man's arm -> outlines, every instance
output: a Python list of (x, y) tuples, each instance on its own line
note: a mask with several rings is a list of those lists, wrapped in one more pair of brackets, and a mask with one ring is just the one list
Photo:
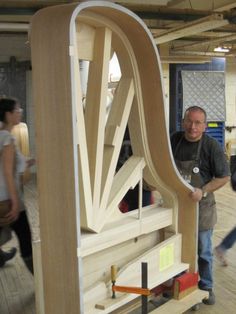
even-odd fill
[(190, 196), (192, 200), (197, 202), (201, 200), (205, 192), (213, 192), (217, 190), (223, 186), (230, 180), (230, 176), (224, 176), (226, 177), (219, 178), (215, 178), (213, 179), (201, 188), (194, 188), (196, 189), (192, 192), (190, 192)]
[[(210, 156), (211, 163), (210, 161), (211, 169), (213, 174), (213, 178), (207, 183), (205, 184), (200, 188), (195, 188), (194, 192), (190, 192), (190, 197), (196, 202), (200, 201), (203, 197), (205, 193), (213, 192), (217, 190), (226, 184), (230, 179), (230, 173), (228, 163), (226, 159), (226, 157), (219, 143), (215, 140), (211, 139), (210, 141), (206, 142), (207, 147), (209, 147), (210, 153), (211, 158)], [(207, 140), (207, 137), (204, 139)]]
[(230, 176), (224, 176), (226, 177), (219, 178), (215, 178), (202, 187), (203, 192), (213, 192), (217, 190), (223, 186), (228, 182), (229, 182), (230, 178)]

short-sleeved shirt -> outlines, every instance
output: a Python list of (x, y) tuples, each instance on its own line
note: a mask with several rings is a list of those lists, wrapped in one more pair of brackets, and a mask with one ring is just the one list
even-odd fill
[[(214, 178), (222, 178), (230, 175), (229, 167), (227, 159), (225, 154), (218, 141), (211, 137), (206, 134), (204, 134), (202, 139), (202, 143), (200, 155), (200, 165), (199, 163), (200, 174), (205, 185)], [(184, 132), (177, 132), (171, 136), (171, 143), (173, 154), (175, 159), (182, 161), (194, 160), (196, 158), (198, 145), (199, 141), (193, 142), (187, 141), (184, 136)], [(181, 139), (182, 137), (181, 148), (176, 150), (176, 148)]]
[(25, 158), (20, 152), (16, 144), (16, 140), (15, 138), (9, 131), (5, 130), (0, 130), (0, 201), (9, 199), (9, 195), (8, 191), (4, 174), (3, 164), (2, 157), (2, 153), (4, 146), (10, 145), (12, 142), (15, 146), (15, 180), (17, 188), (20, 191), (19, 174), (24, 172), (26, 165)]

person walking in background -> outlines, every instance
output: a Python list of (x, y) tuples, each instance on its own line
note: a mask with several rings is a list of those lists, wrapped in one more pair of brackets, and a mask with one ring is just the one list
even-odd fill
[(217, 219), (215, 201), (213, 192), (217, 190), (228, 182), (230, 173), (227, 161), (224, 153), (218, 142), (204, 133), (207, 125), (206, 122), (207, 120), (206, 113), (201, 107), (193, 106), (187, 109), (184, 115), (183, 124), (183, 132), (177, 132), (171, 136), (171, 144), (175, 162), (180, 173), (185, 180), (194, 187), (194, 191), (189, 194), (192, 200), (199, 203), (199, 215), (198, 250), (198, 268), (200, 279), (199, 284), (199, 288), (203, 290), (209, 291), (209, 298), (202, 301), (209, 306), (215, 304), (215, 296), (213, 290), (213, 278), (212, 265), (213, 261), (212, 252), (212, 237), (213, 229)]
[(232, 248), (236, 240), (236, 225), (225, 237), (218, 246), (215, 247), (214, 251), (215, 255), (220, 262), (221, 262), (222, 266), (228, 266), (228, 263), (226, 257), (226, 252), (231, 248)]
[[(215, 247), (214, 251), (215, 255), (220, 262), (221, 262), (222, 266), (228, 266), (228, 263), (226, 257), (227, 250), (228, 250), (233, 247), (234, 244), (236, 240), (236, 225), (224, 238), (219, 245)], [(236, 192), (236, 168), (234, 162), (230, 162), (231, 174), (231, 186), (234, 192), (235, 190)]]
[(20, 250), (21, 255), (25, 264), (31, 273), (33, 273), (32, 246), (31, 237), (31, 232), (23, 200), (23, 196), (20, 179), (20, 174), (24, 172), (25, 168), (34, 164), (34, 160), (30, 160), (26, 161), (25, 157), (20, 152), (16, 144), (15, 138), (11, 133), (12, 128), (21, 121), (22, 109), (20, 108), (20, 104), (18, 100), (11, 98), (0, 98), (0, 120), (1, 124), (0, 129), (0, 201), (2, 208), (5, 206), (5, 213), (2, 209), (0, 219), (0, 227), (4, 229), (5, 225), (15, 232), (19, 242)]
[(0, 268), (4, 266), (6, 262), (12, 259), (16, 255), (17, 249), (14, 247), (12, 247), (8, 252), (4, 251), (0, 248)]

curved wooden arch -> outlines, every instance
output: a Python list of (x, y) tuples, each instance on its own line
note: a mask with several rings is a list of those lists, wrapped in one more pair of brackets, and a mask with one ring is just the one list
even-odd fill
[[(190, 200), (188, 196), (190, 189), (177, 173), (171, 152), (166, 122), (160, 62), (157, 50), (150, 34), (144, 23), (131, 12), (120, 6), (104, 1), (90, 1), (79, 4), (63, 5), (40, 10), (32, 19), (31, 32), (32, 63), (33, 69), (33, 92), (36, 111), (36, 133), (42, 262), (45, 313), (84, 313), (100, 313), (96, 305), (104, 307), (106, 314), (135, 297), (127, 295), (116, 301), (106, 300), (110, 285), (109, 266), (117, 262), (120, 269), (117, 280), (119, 284), (140, 283), (139, 268), (141, 261), (149, 261), (149, 273), (154, 279), (150, 282), (151, 288), (187, 269), (196, 270), (196, 207)], [(163, 200), (163, 207), (157, 204), (123, 215), (118, 210), (118, 205), (128, 189), (142, 182), (143, 176), (147, 182), (161, 193)], [(122, 76), (117, 87), (108, 117), (106, 105), (108, 81), (109, 62), (112, 52), (116, 52), (120, 65)], [(122, 141), (127, 124), (129, 125), (133, 154), (120, 170), (116, 173), (116, 166)], [(79, 60), (89, 61), (89, 71), (86, 95), (82, 93)], [(163, 228), (171, 231), (172, 237), (160, 243), (159, 230)], [(168, 264), (163, 266), (161, 256), (166, 249), (171, 250), (171, 257)], [(112, 254), (113, 248), (125, 255), (123, 260)], [(102, 259), (105, 254), (113, 255), (107, 262)], [(101, 260), (101, 265), (94, 267), (94, 260)], [(133, 241), (137, 237), (140, 244), (134, 246)], [(93, 303), (89, 298), (92, 292), (94, 296)], [(136, 275), (129, 277), (132, 269)], [(60, 284), (56, 285), (54, 280), (58, 280)], [(85, 106), (82, 102), (85, 95)], [(61, 273), (65, 268), (69, 271)]]

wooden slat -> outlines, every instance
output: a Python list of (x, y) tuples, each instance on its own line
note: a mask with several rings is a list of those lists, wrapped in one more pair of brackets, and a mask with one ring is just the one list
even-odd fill
[(111, 127), (117, 126), (116, 130), (118, 131), (114, 133), (114, 137), (111, 141), (114, 145), (105, 145), (104, 152), (103, 166), (102, 181), (102, 197), (101, 201), (100, 208), (106, 208), (110, 193), (113, 179), (115, 172), (118, 159), (125, 131), (127, 124), (134, 95), (134, 90), (133, 79), (127, 78), (121, 78), (113, 101), (106, 126), (106, 131), (105, 138)]
[(154, 205), (143, 209), (142, 219), (141, 222), (138, 218), (138, 211), (136, 210), (126, 214), (120, 214), (120, 218), (106, 225), (106, 229), (102, 232), (98, 234), (89, 234), (89, 233), (82, 235), (81, 246), (81, 256), (86, 256), (113, 246), (121, 243), (125, 241), (142, 235), (169, 226), (172, 222), (172, 210), (168, 208), (157, 207)]
[(207, 291), (199, 290), (197, 288), (197, 290), (193, 292), (189, 295), (178, 301), (173, 299), (169, 301), (165, 304), (163, 305), (159, 308), (150, 312), (152, 314), (164, 314), (169, 313), (178, 314), (183, 313), (194, 305), (202, 302), (203, 299), (208, 297), (209, 293)]
[(134, 188), (139, 181), (142, 180), (142, 171), (145, 165), (143, 158), (135, 156), (131, 156), (117, 173), (114, 177), (110, 191), (109, 198), (105, 210), (99, 212), (99, 214), (96, 218), (96, 230), (101, 231), (102, 228), (110, 218), (114, 212), (125, 195), (130, 188)]
[[(78, 162), (79, 170), (78, 168), (79, 182), (80, 208), (81, 227), (86, 228), (91, 228), (93, 223), (92, 219), (93, 215), (92, 199), (91, 186), (89, 164), (88, 152), (85, 125), (84, 113), (82, 99), (83, 96), (82, 93), (79, 62), (80, 49), (83, 48), (83, 42), (77, 41), (77, 45), (73, 47), (71, 54), (73, 61), (72, 74), (74, 78), (74, 90), (76, 117), (76, 128), (77, 126), (76, 138), (78, 138)], [(74, 37), (74, 43), (76, 40)]]
[(78, 58), (84, 60), (92, 61), (93, 60), (94, 52), (94, 47), (95, 31), (96, 33), (95, 28), (91, 26), (84, 23), (77, 22), (76, 25), (76, 37), (77, 46), (79, 47), (78, 52)]
[(111, 51), (111, 31), (107, 28), (100, 28), (96, 30), (93, 57), (93, 62), (90, 63), (85, 111), (85, 120), (87, 141), (90, 171), (91, 182), (93, 198), (93, 205), (95, 210), (99, 207), (101, 186), (102, 168), (103, 157), (104, 135), (106, 114), (107, 96), (108, 83), (109, 63)]

